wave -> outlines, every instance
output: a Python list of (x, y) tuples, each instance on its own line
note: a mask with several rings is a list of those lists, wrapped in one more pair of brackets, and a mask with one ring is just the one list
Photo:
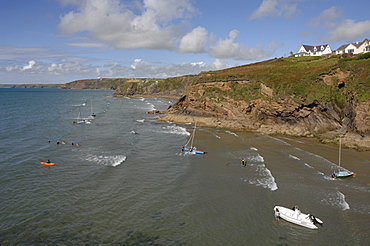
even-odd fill
[(186, 128), (174, 125), (172, 126), (166, 126), (162, 127), (162, 129), (161, 133), (175, 134), (180, 135), (184, 135), (189, 136), (190, 134), (191, 133), (187, 132)]
[(261, 155), (257, 154), (256, 156), (249, 156), (247, 159), (247, 165), (252, 167), (256, 169), (253, 171), (254, 177), (248, 178), (244, 180), (250, 184), (258, 186), (262, 186), (263, 188), (267, 188), (273, 191), (277, 190), (278, 188), (277, 184), (271, 172), (264, 164), (264, 159)]
[(260, 155), (255, 155), (257, 156), (248, 156), (247, 159), (248, 163), (252, 163), (253, 164), (258, 163), (262, 163), (264, 162), (264, 158)]
[(345, 195), (342, 193), (338, 191), (336, 191), (336, 192), (328, 194), (326, 199), (323, 199), (322, 202), (329, 204), (333, 206), (341, 208), (343, 210), (351, 209), (350, 208), (350, 207), (348, 203), (347, 203), (345, 199)]
[(124, 155), (88, 155), (85, 160), (88, 160), (86, 161), (97, 163), (101, 165), (111, 166), (115, 167), (121, 164), (126, 160), (126, 156)]
[(266, 136), (268, 138), (270, 138), (275, 141), (278, 142), (279, 142), (287, 146), (291, 146), (292, 145), (279, 138), (274, 137), (269, 135), (263, 135)]
[(300, 160), (301, 159), (297, 157), (290, 154), (289, 153), (289, 158), (296, 159), (296, 160)]
[(237, 137), (239, 136), (235, 133), (227, 130), (228, 131), (224, 131), (227, 133), (235, 136)]
[(245, 179), (243, 180), (246, 181), (250, 184), (252, 185), (261, 186), (264, 188), (269, 189), (272, 191), (274, 191), (278, 189), (277, 182), (276, 184), (275, 179), (272, 174), (270, 170), (268, 169), (263, 165), (258, 165), (260, 166), (257, 166), (258, 173), (260, 177), (257, 177)]
[(71, 105), (74, 107), (85, 107), (86, 105), (86, 103), (81, 103), (83, 104), (77, 104)]
[(146, 103), (150, 106), (150, 111), (156, 110), (155, 105), (149, 102)]
[[(310, 168), (314, 169), (315, 168), (306, 163), (304, 163), (304, 165)], [(320, 172), (319, 171), (319, 173), (320, 173)]]

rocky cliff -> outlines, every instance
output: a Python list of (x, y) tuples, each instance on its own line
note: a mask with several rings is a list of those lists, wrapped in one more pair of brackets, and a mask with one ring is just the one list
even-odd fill
[[(211, 74), (202, 74), (187, 89), (176, 104), (165, 111), (168, 115), (160, 120), (182, 123), (193, 122), (202, 125), (224, 128), (255, 131), (268, 134), (285, 134), (293, 136), (314, 136), (326, 141), (336, 141), (339, 135), (344, 136), (343, 143), (349, 147), (362, 148), (370, 148), (370, 99), (369, 95), (370, 89), (369, 61), (367, 60), (362, 63), (344, 64), (339, 64), (337, 59), (334, 64), (332, 60), (323, 62), (329, 66), (309, 76), (312, 80), (302, 79), (295, 83), (290, 83), (290, 87), (305, 87), (298, 90), (289, 88), (289, 84), (261, 78), (268, 76), (275, 77), (278, 70), (270, 69), (260, 73), (260, 79), (252, 76), (239, 75), (235, 76), (237, 70), (223, 71), (223, 77), (219, 77), (221, 81), (214, 81), (215, 76)], [(301, 77), (305, 77), (304, 66), (301, 71), (297, 70), (290, 73), (301, 73)], [(282, 77), (289, 81), (293, 75), (287, 75)], [(268, 68), (272, 63), (258, 64)], [(312, 70), (319, 69), (310, 64)], [(212, 80), (203, 78), (213, 76)], [(253, 70), (253, 66), (250, 66), (249, 71)], [(285, 93), (289, 90), (294, 93)], [(280, 67), (286, 66), (280, 63)], [(317, 64), (318, 68), (323, 65)], [(225, 77), (225, 73), (230, 75)]]

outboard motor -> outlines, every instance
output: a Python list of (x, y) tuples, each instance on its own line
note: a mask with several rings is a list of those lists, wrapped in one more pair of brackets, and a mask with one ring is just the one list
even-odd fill
[(311, 221), (315, 224), (318, 224), (322, 226), (323, 223), (320, 222), (316, 220), (315, 216), (310, 214), (309, 213), (309, 217)]

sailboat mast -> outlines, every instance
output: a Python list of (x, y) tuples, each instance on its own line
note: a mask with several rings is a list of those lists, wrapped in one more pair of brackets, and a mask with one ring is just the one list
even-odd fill
[(194, 146), (193, 143), (195, 136), (196, 122), (195, 124), (192, 136), (191, 148), (195, 147)]
[(338, 164), (340, 168), (341, 162), (341, 137), (340, 135), (339, 144), (339, 161)]

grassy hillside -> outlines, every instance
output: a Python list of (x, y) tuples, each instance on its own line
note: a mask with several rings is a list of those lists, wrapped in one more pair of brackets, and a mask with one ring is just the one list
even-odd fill
[[(232, 87), (232, 91), (227, 90), (223, 91), (225, 94), (232, 95), (234, 99), (249, 101), (256, 98), (265, 97), (261, 92), (261, 83), (273, 89), (275, 100), (289, 96), (293, 97), (295, 101), (306, 104), (309, 104), (315, 101), (330, 101), (334, 100), (342, 102), (350, 95), (359, 102), (369, 100), (370, 96), (370, 62), (369, 55), (363, 55), (351, 59), (335, 58), (309, 57), (293, 57), (276, 59), (232, 68), (218, 71), (201, 73), (198, 77), (194, 79), (193, 84), (212, 82), (218, 82), (235, 81)], [(208, 97), (211, 97), (212, 90), (208, 90)], [(217, 90), (218, 98), (222, 90)], [(238, 83), (238, 81), (244, 81), (244, 83)]]
[[(349, 99), (358, 102), (368, 101), (370, 97), (370, 52), (351, 58), (332, 57), (328, 58), (320, 57), (292, 57), (275, 59), (216, 71), (203, 72), (198, 75), (191, 75), (162, 79), (135, 79), (121, 78), (80, 80), (65, 84), (61, 88), (72, 89), (106, 89), (117, 90), (116, 95), (163, 94), (175, 91), (179, 93), (185, 92), (189, 86), (203, 83), (216, 82), (230, 82), (230, 88), (215, 87), (205, 88), (206, 93), (201, 98), (209, 100), (226, 100), (231, 97), (235, 100), (249, 101), (259, 98), (275, 101), (287, 97), (291, 97), (298, 103), (309, 105), (314, 102), (325, 102), (334, 101), (340, 104)], [(268, 87), (273, 91), (273, 95), (266, 95), (261, 87)]]

